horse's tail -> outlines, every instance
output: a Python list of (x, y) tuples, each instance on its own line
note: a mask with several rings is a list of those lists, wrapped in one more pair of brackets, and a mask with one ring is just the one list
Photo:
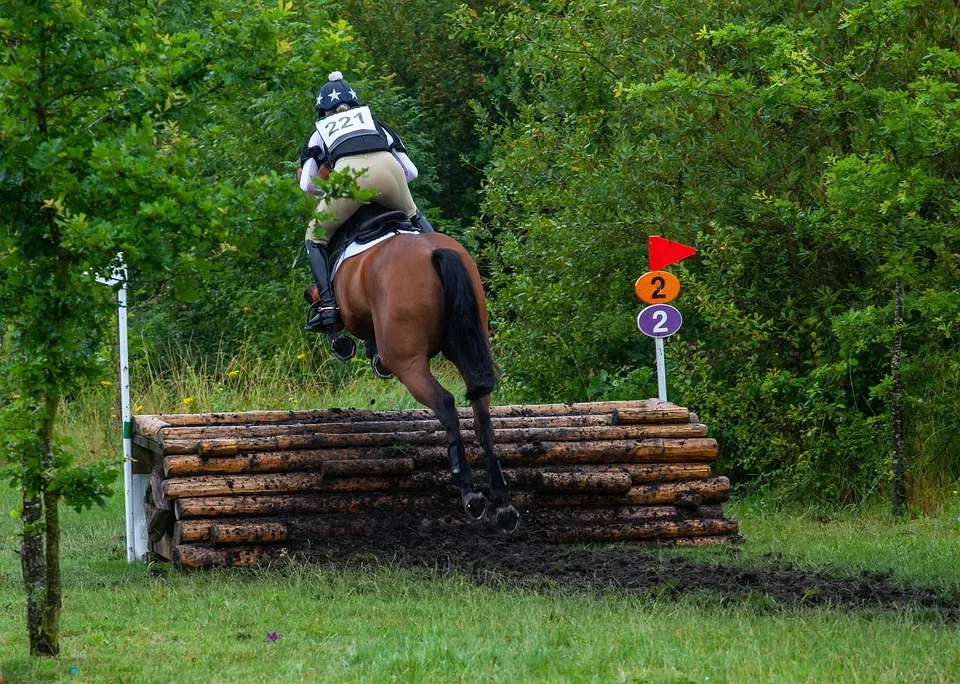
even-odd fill
[(492, 392), (496, 383), (494, 364), (488, 342), (480, 323), (479, 309), (469, 273), (459, 253), (453, 249), (441, 248), (432, 252), (432, 262), (440, 278), (443, 289), (445, 316), (445, 347), (457, 356), (455, 360), (463, 373), (467, 391), (466, 396), (471, 402)]

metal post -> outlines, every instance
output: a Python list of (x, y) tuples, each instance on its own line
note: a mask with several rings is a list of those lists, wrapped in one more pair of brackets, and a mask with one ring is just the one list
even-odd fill
[(655, 340), (658, 389), (658, 396), (661, 401), (667, 401), (666, 377), (665, 360), (664, 339), (658, 336)]

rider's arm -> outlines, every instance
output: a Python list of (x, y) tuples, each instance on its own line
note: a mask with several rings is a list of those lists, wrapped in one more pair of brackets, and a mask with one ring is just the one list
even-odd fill
[(406, 153), (406, 149), (398, 135), (386, 125), (380, 122), (386, 134), (388, 144), (392, 152), (404, 170), (405, 178), (408, 183), (416, 179), (418, 175), (418, 170), (412, 161)]
[(416, 179), (418, 175), (418, 170), (406, 153), (394, 150), (393, 153), (403, 168), (406, 181), (409, 183)]
[(302, 191), (315, 196), (322, 194), (321, 190), (313, 183), (313, 179), (318, 176), (325, 179), (329, 176), (329, 170), (325, 163), (326, 153), (318, 133), (314, 133), (305, 145), (301, 153), (301, 166), (298, 170), (298, 182)]

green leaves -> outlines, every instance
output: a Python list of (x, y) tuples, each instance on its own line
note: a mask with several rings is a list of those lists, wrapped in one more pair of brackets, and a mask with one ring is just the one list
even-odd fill
[(496, 94), (517, 105), (517, 115), (501, 121), (488, 108), (483, 130), (495, 152), (485, 178), (483, 218), (473, 227), (493, 275), (497, 357), (504, 366), (504, 381), (532, 400), (598, 398), (618, 394), (612, 380), (653, 365), (652, 345), (639, 338), (632, 321), (638, 308), (629, 287), (646, 268), (645, 236), (655, 233), (698, 246), (699, 255), (681, 267), (683, 330), (667, 342), (672, 400), (690, 404), (719, 431), (726, 465), (736, 475), (756, 482), (777, 480), (810, 494), (844, 498), (873, 488), (888, 471), (882, 440), (890, 416), (885, 394), (892, 336), (892, 283), (899, 278), (905, 284), (907, 391), (917, 396), (936, 386), (935, 397), (913, 405), (917, 444), (931, 438), (948, 451), (960, 446), (936, 428), (932, 418), (958, 402), (953, 370), (958, 356), (950, 337), (960, 299), (957, 248), (958, 99), (951, 4), (874, 0), (846, 9), (826, 5), (801, 15), (791, 3), (664, 4), (602, 3), (524, 6), (477, 16), (465, 9), (456, 15), (463, 34), (504, 57)]

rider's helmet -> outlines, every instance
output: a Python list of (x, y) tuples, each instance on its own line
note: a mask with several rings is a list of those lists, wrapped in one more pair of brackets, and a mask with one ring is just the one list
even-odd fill
[(361, 104), (355, 91), (343, 78), (342, 73), (334, 70), (328, 77), (328, 81), (319, 91), (315, 105), (318, 116), (323, 116), (325, 112), (336, 111), (342, 104), (350, 108), (357, 107)]

